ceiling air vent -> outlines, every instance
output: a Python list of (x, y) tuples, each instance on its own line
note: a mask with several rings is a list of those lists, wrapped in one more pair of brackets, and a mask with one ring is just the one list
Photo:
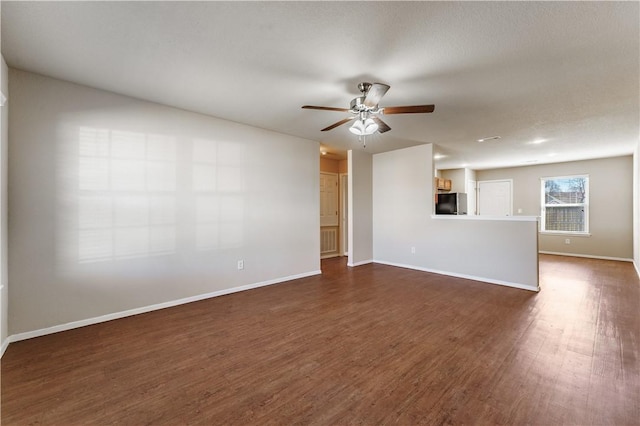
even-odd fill
[(488, 137), (482, 138), (477, 140), (478, 143), (481, 143), (489, 141), (501, 139), (501, 137), (499, 136), (490, 136), (492, 137)]

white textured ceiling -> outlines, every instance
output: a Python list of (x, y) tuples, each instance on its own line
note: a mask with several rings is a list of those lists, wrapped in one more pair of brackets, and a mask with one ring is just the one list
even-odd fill
[[(392, 86), (380, 106), (436, 104), (433, 114), (394, 115), (383, 117), (393, 130), (368, 139), (366, 150), (374, 153), (426, 143), (435, 143), (437, 152), (445, 156), (435, 161), (438, 168), (487, 168), (631, 154), (639, 136), (640, 108), (640, 4), (636, 2), (63, 2), (2, 2), (2, 52), (8, 66), (317, 141), (335, 150), (363, 149), (346, 124), (327, 133), (319, 130), (345, 117), (345, 113), (301, 110), (303, 104), (347, 107), (361, 81), (382, 82)], [(499, 141), (476, 143), (478, 138), (500, 135)]]

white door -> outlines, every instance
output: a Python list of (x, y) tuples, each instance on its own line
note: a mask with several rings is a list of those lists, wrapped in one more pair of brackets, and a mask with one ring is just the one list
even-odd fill
[(339, 226), (338, 207), (338, 178), (336, 174), (328, 173), (320, 173), (320, 226)]
[(497, 180), (495, 181), (482, 181), (478, 182), (478, 214), (485, 216), (512, 216), (512, 180)]

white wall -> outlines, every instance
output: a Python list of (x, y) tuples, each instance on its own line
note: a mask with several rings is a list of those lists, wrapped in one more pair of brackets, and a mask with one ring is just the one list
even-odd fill
[[(500, 179), (513, 179), (513, 203), (514, 213), (521, 209), (524, 215), (540, 215), (540, 179), (544, 177), (564, 176), (584, 174), (589, 174), (589, 227), (590, 237), (582, 236), (541, 234), (539, 242), (541, 251), (546, 252), (592, 256), (620, 259), (631, 259), (633, 255), (633, 161), (632, 156), (617, 157), (591, 160), (476, 171), (478, 181)], [(570, 238), (570, 245), (565, 244), (565, 238)]]
[(461, 168), (459, 169), (446, 169), (440, 170), (440, 177), (446, 179), (450, 179), (452, 183), (450, 192), (462, 193), (466, 193), (466, 169)]
[(348, 150), (348, 189), (349, 203), (348, 220), (349, 244), (348, 265), (355, 266), (372, 262), (373, 258), (373, 231), (372, 198), (373, 194), (372, 183), (372, 156), (366, 152)]
[(375, 262), (383, 263), (471, 278), (533, 290), (538, 289), (537, 238), (537, 223), (534, 218), (528, 221), (488, 220), (461, 217), (449, 218), (432, 217), (433, 195), (433, 180), (432, 145), (423, 145), (381, 154), (373, 155), (373, 246)]
[(633, 251), (634, 257), (634, 263), (638, 274), (640, 277), (640, 141), (639, 139), (634, 156), (634, 172), (633, 184), (634, 192), (633, 223), (633, 243), (634, 247)]
[[(9, 102), (7, 101), (4, 107), (0, 107), (1, 118), (0, 125), (0, 346), (0, 357), (8, 343), (7, 339), (8, 335), (8, 278), (7, 255), (7, 219), (8, 215), (7, 204), (8, 191), (7, 187), (8, 175), (7, 169), (8, 161), (7, 149), (8, 145), (8, 118)], [(5, 97), (9, 98), (8, 87), (8, 69), (4, 58), (0, 56), (1, 62), (0, 90)]]
[[(319, 167), (317, 142), (272, 132), (10, 69), (11, 105), (9, 151), (9, 210), (10, 290), (9, 332), (13, 335), (99, 317), (228, 291), (239, 287), (264, 284), (319, 272)], [(237, 260), (244, 260), (244, 271), (237, 270)]]
[(476, 215), (477, 201), (477, 182), (476, 171), (471, 169), (465, 168), (465, 180), (466, 184), (465, 187), (465, 191), (467, 194), (468, 205), (467, 207), (468, 215)]

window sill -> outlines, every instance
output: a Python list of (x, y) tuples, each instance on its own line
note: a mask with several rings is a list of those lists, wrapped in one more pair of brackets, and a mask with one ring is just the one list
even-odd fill
[(590, 237), (592, 233), (584, 232), (576, 232), (554, 231), (539, 231), (539, 234), (544, 235), (566, 236), (585, 237)]

